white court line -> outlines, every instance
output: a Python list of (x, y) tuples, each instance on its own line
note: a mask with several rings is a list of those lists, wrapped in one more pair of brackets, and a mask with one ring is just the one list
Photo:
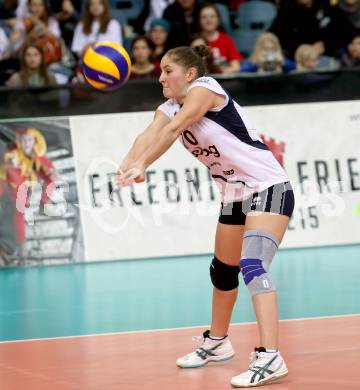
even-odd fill
[[(26, 339), (7, 341), (0, 341), (0, 344), (20, 343), (24, 342), (45, 341), (80, 338), (93, 337), (133, 334), (144, 333), (161, 332), (172, 331), (177, 330), (178, 331), (190, 329), (209, 328), (209, 325), (199, 325), (201, 326), (196, 326), (173, 328), (156, 329), (146, 330), (141, 330), (120, 332), (100, 333), (84, 335), (64, 336), (45, 338), (30, 339)], [(330, 316), (308, 317), (302, 318), (288, 319), (278, 320), (281, 322), (288, 322), (303, 321), (325, 319), (343, 318), (352, 317), (360, 317), (360, 314), (356, 313), (357, 314), (337, 315)], [(231, 323), (230, 327), (247, 325), (256, 324), (256, 322), (242, 322), (240, 323)]]

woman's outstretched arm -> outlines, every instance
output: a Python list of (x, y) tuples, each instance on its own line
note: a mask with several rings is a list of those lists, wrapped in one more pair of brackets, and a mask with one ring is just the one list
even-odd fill
[(132, 181), (139, 182), (144, 181), (144, 173), (148, 166), (165, 153), (183, 131), (199, 120), (212, 108), (217, 104), (215, 102), (218, 95), (207, 89), (200, 87), (194, 87), (188, 94), (185, 99), (182, 107), (175, 117), (170, 120), (161, 112), (157, 111), (153, 122), (146, 130), (137, 137), (132, 147), (119, 168), (118, 175), (118, 185), (125, 186), (131, 184)]

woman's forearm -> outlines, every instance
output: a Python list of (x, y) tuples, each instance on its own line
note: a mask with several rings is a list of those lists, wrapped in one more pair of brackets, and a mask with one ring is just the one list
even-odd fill
[(151, 142), (148, 146), (147, 150), (139, 157), (139, 162), (145, 169), (165, 153), (176, 140), (178, 137), (178, 132), (168, 128), (166, 125), (158, 135), (158, 137)]

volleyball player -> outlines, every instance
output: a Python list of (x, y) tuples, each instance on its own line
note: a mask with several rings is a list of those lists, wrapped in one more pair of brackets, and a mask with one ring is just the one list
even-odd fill
[(177, 365), (183, 368), (200, 367), (211, 361), (222, 361), (234, 357), (234, 351), (228, 336), (228, 330), (232, 312), (238, 293), (238, 277), (240, 272), (252, 298), (259, 331), (259, 345), (251, 354), (251, 361), (248, 370), (231, 379), (231, 384), (236, 387), (258, 386), (285, 376), (288, 372), (285, 362), (278, 349), (278, 312), (276, 288), (270, 276), (270, 265), (287, 228), (294, 206), (294, 195), (287, 175), (264, 143), (259, 138), (254, 127), (244, 111), (227, 93), (214, 78), (205, 76), (204, 60), (210, 53), (210, 48), (204, 45), (195, 48), (180, 47), (169, 50), (161, 61), (161, 75), (159, 80), (163, 88), (163, 94), (168, 100), (158, 107), (153, 120), (143, 133), (139, 135), (119, 168), (117, 180), (119, 185), (124, 186), (144, 181), (145, 169), (167, 151), (177, 138), (182, 142), (186, 149), (208, 167), (221, 192), (222, 199), (221, 210), (216, 232), (215, 253), (210, 268), (210, 274), (213, 285), (212, 321), (210, 330), (204, 332), (201, 346), (194, 351), (178, 359)]

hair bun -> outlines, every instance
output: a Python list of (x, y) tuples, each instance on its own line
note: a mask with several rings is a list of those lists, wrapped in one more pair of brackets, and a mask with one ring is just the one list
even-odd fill
[(200, 45), (193, 47), (193, 49), (198, 55), (204, 59), (205, 59), (210, 56), (212, 51), (211, 52), (211, 47), (210, 47), (206, 45), (202, 44), (203, 45)]

